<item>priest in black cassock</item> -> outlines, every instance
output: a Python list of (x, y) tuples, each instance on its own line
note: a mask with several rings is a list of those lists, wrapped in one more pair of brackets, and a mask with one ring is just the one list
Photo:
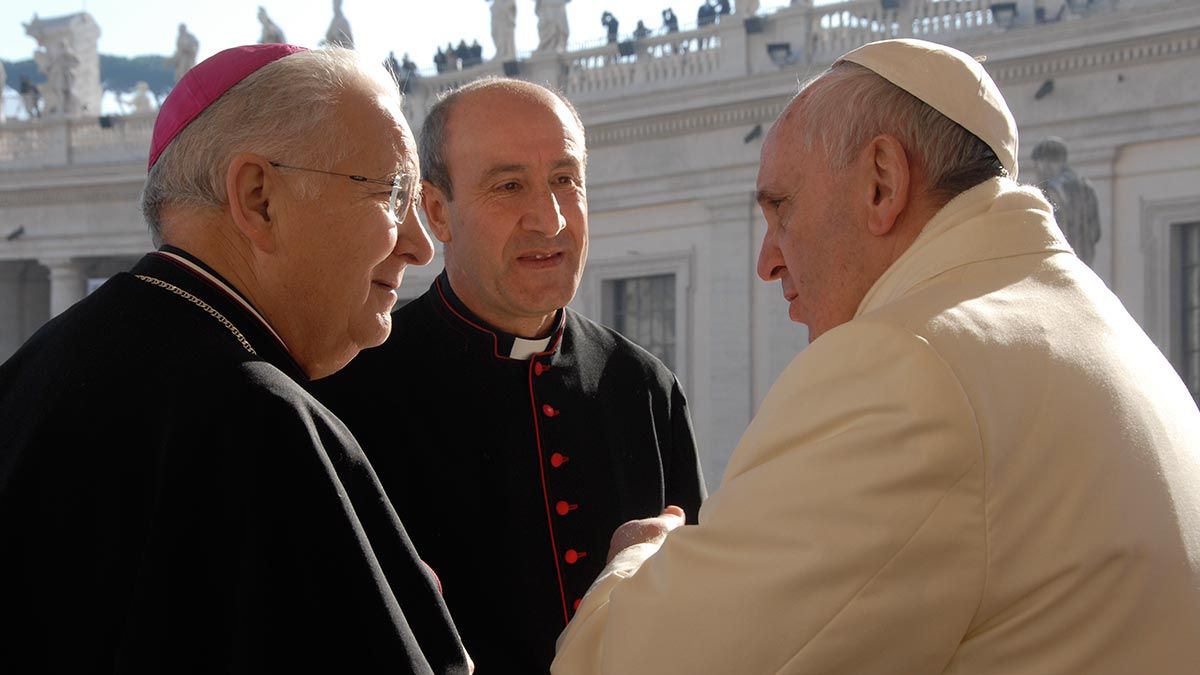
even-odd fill
[(435, 104), (423, 124), (421, 143), (424, 201), (429, 227), (444, 244), (445, 270), (426, 293), (394, 314), (395, 331), (383, 346), (366, 351), (339, 375), (313, 383), (313, 392), (345, 421), (362, 445), (424, 558), (439, 572), (447, 602), (480, 674), (548, 672), (555, 641), (604, 563), (613, 529), (630, 519), (658, 515), (668, 503), (683, 507), (692, 523), (705, 493), (684, 394), (672, 372), (651, 354), (614, 332), (565, 308), (577, 289), (587, 252), (586, 151), (582, 124), (570, 103), (542, 87), (520, 81), (491, 79), (468, 84)]
[(0, 671), (15, 673), (339, 672), (468, 673), (468, 661), (430, 569), (417, 555), (367, 459), (346, 427), (298, 384), (340, 368), (361, 349), (384, 341), (404, 267), (429, 261), (433, 250), (415, 215), (416, 151), (392, 83), (346, 50), (307, 51), (287, 45), (256, 45), (223, 51), (190, 70), (168, 97), (157, 117), (142, 208), (152, 231), (164, 245), (44, 326), (0, 369)]

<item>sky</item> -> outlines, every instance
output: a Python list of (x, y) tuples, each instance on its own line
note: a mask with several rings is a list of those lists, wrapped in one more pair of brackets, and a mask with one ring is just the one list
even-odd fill
[[(0, 4), (0, 58), (11, 62), (31, 58), (37, 43), (25, 34), (23, 25), (36, 14), (45, 19), (86, 10), (100, 26), (99, 52), (119, 56), (173, 55), (178, 23), (185, 23), (200, 42), (200, 60), (230, 46), (256, 42), (261, 32), (256, 10), (260, 3), (292, 43), (314, 48), (324, 36), (332, 16), (332, 2), (325, 0), (91, 0), (3, 0)], [(479, 40), (486, 59), (495, 51), (490, 36), (490, 3), (486, 0), (343, 0), (343, 12), (349, 20), (358, 50), (381, 61), (393, 50), (399, 59), (406, 51), (422, 70), (432, 68), (432, 56), (438, 46), (451, 42)], [(611, 11), (619, 19), (621, 34), (632, 32), (639, 18), (653, 31), (661, 26), (661, 10), (672, 6), (684, 28), (694, 24), (700, 0), (573, 0), (567, 5), (572, 45), (604, 40), (605, 30), (599, 21), (603, 11)], [(538, 44), (533, 0), (518, 0), (516, 43), (519, 52), (530, 52)], [(789, 0), (764, 0), (761, 5), (764, 12), (787, 4)]]

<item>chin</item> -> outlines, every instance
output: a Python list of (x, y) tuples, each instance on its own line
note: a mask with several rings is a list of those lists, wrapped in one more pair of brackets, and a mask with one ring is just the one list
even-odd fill
[(389, 308), (388, 312), (377, 315), (377, 322), (374, 330), (370, 336), (360, 344), (361, 348), (369, 348), (378, 346), (384, 343), (390, 335), (392, 328), (392, 319)]
[(576, 292), (576, 286), (572, 284), (558, 284), (551, 287), (534, 291), (528, 295), (529, 305), (544, 311), (553, 311), (561, 308), (570, 303)]

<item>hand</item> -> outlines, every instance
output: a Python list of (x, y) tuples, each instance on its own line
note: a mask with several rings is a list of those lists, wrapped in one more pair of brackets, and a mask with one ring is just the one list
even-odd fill
[(616, 529), (611, 539), (610, 546), (606, 562), (610, 562), (620, 551), (630, 546), (643, 543), (661, 543), (669, 532), (683, 525), (685, 521), (685, 513), (679, 506), (669, 505), (659, 516), (627, 522)]

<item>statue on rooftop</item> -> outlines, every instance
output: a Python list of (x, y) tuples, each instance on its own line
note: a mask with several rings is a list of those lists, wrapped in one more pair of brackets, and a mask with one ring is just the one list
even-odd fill
[(178, 27), (178, 33), (175, 53), (172, 59), (174, 66), (174, 80), (176, 84), (196, 63), (199, 45), (197, 38), (187, 30), (186, 24), (180, 23)]
[(118, 99), (122, 106), (129, 104), (133, 109), (133, 114), (148, 114), (154, 112), (154, 105), (152, 102), (148, 83), (144, 81), (138, 81), (135, 85), (135, 89), (130, 99), (127, 101), (123, 99)]
[(279, 26), (272, 21), (263, 7), (259, 5), (258, 12), (258, 19), (261, 23), (262, 29), (259, 43), (263, 44), (278, 43), (286, 43), (286, 39), (283, 32)]
[(328, 46), (335, 46), (350, 49), (355, 47), (350, 25), (342, 10), (342, 0), (333, 0), (334, 15), (325, 37), (321, 44)]
[(1053, 206), (1056, 221), (1079, 258), (1089, 266), (1093, 264), (1096, 244), (1101, 236), (1098, 201), (1094, 188), (1086, 179), (1078, 176), (1067, 164), (1067, 146), (1061, 138), (1051, 137), (1040, 142), (1034, 147), (1032, 156), (1036, 166), (1040, 187)]
[(562, 53), (566, 50), (569, 37), (569, 29), (566, 8), (566, 4), (571, 0), (535, 0), (535, 13), (538, 18), (539, 44), (537, 51)]
[(735, 7), (736, 13), (748, 17), (756, 16), (760, 8), (760, 0), (738, 0)]
[(38, 48), (34, 54), (34, 60), (45, 79), (40, 92), (44, 104), (41, 109), (42, 116), (78, 117), (84, 115), (99, 115), (101, 108), (100, 60), (97, 48), (100, 28), (86, 11), (73, 14), (46, 19), (40, 18), (35, 14), (30, 22), (24, 25), (26, 34), (38, 42)]
[(505, 62), (515, 60), (517, 56), (515, 44), (515, 30), (517, 9), (515, 0), (491, 0), (491, 29), (495, 50), (494, 61)]
[(76, 69), (81, 64), (73, 47), (67, 39), (61, 39), (50, 48), (37, 51), (34, 56), (40, 71), (46, 76), (45, 95), (47, 112), (50, 114), (74, 116), (80, 113), (80, 101), (76, 87)]

